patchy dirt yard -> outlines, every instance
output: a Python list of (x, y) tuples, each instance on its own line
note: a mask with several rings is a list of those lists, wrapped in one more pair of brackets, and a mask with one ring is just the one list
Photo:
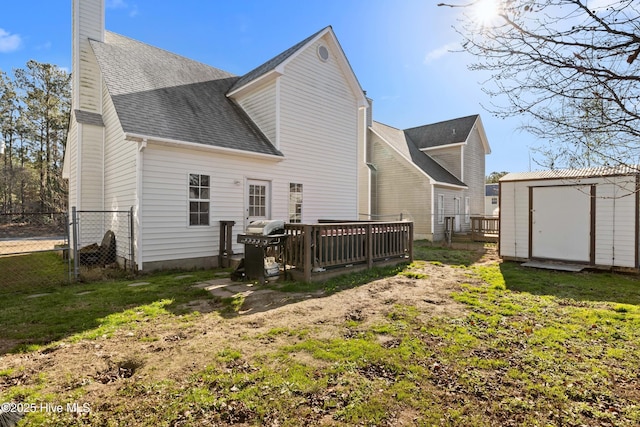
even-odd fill
[[(462, 316), (467, 308), (451, 299), (451, 293), (460, 289), (461, 283), (474, 283), (467, 269), (436, 263), (420, 262), (414, 276), (397, 275), (333, 294), (280, 292), (264, 287), (233, 283), (221, 279), (199, 284), (219, 297), (213, 300), (192, 301), (187, 307), (203, 314), (198, 316), (188, 315), (183, 318), (165, 318), (151, 319), (133, 327), (125, 327), (112, 336), (72, 343), (67, 341), (40, 351), (22, 354), (5, 354), (0, 357), (0, 370), (9, 374), (0, 376), (0, 389), (18, 386), (37, 387), (39, 396), (74, 396), (74, 390), (80, 391), (77, 400), (103, 421), (97, 425), (108, 425), (109, 411), (127, 399), (132, 387), (150, 387), (168, 381), (178, 383), (203, 370), (225, 349), (242, 354), (243, 361), (258, 358), (301, 340), (294, 334), (277, 334), (272, 331), (293, 329), (312, 331), (314, 338), (319, 339), (345, 336), (345, 321), (357, 321), (361, 328), (378, 323), (388, 316), (393, 306), (402, 305), (416, 307), (421, 316)], [(239, 311), (220, 311), (220, 303), (230, 298), (240, 300)], [(400, 414), (394, 424), (413, 424), (411, 414)], [(479, 263), (497, 262), (496, 254), (490, 251), (480, 259)], [(308, 354), (300, 353), (296, 356), (316, 364)], [(241, 417), (227, 420), (232, 424), (242, 421)], [(175, 422), (169, 425), (193, 425)]]

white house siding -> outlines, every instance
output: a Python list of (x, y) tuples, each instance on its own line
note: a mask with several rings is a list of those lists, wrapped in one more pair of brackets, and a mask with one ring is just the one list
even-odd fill
[(80, 199), (77, 208), (83, 210), (104, 210), (103, 199), (103, 162), (104, 148), (103, 143), (104, 127), (86, 124), (79, 124), (78, 129), (83, 146), (79, 148), (80, 156), (78, 160), (80, 163)]
[(274, 145), (278, 146), (276, 130), (276, 81), (273, 80), (262, 87), (236, 99), (239, 104)]
[(68, 207), (78, 206), (77, 170), (78, 154), (77, 147), (78, 143), (77, 134), (78, 136), (78, 124), (73, 114), (72, 113), (70, 121), (69, 132), (67, 136), (67, 142), (65, 148), (64, 171), (68, 180)]
[[(279, 176), (288, 177), (285, 182), (274, 182), (274, 204), (287, 206), (288, 182), (303, 181), (303, 222), (314, 222), (322, 218), (357, 219), (357, 175), (358, 109), (356, 97), (341, 70), (331, 44), (322, 39), (301, 52), (286, 65), (284, 75), (280, 77), (280, 149), (287, 159), (277, 166)], [(321, 62), (316, 52), (320, 43), (327, 45), (331, 56), (326, 62)]]
[(462, 180), (468, 187), (466, 196), (470, 196), (470, 216), (483, 216), (485, 208), (484, 204), (485, 196), (485, 162), (486, 154), (476, 125), (471, 133), (463, 150), (464, 175)]
[(375, 176), (372, 181), (372, 198), (373, 212), (383, 220), (397, 220), (400, 214), (414, 222), (414, 239), (431, 239), (431, 219), (430, 215), (431, 193), (431, 185), (428, 177), (416, 169), (415, 165), (391, 148), (376, 135), (371, 132), (371, 160), (376, 169)]
[(461, 156), (462, 149), (461, 146), (454, 146), (452, 147), (445, 147), (426, 150), (425, 153), (432, 157), (437, 162), (460, 180), (463, 180), (461, 168), (462, 167)]
[[(144, 161), (142, 181), (143, 188), (141, 221), (143, 225), (141, 239), (143, 269), (148, 269), (149, 264), (172, 260), (202, 260), (201, 265), (212, 265), (219, 249), (219, 221), (224, 220), (236, 221), (234, 239), (234, 251), (242, 252), (242, 248), (235, 244), (235, 234), (243, 231), (245, 178), (253, 172), (270, 167), (272, 163), (202, 151), (161, 146), (149, 142), (144, 151)], [(188, 176), (192, 173), (209, 175), (211, 188), (210, 219), (210, 226), (189, 226), (188, 203)], [(266, 173), (255, 178), (271, 178), (270, 174)]]
[(101, 85), (100, 72), (94, 55), (88, 40), (103, 40), (104, 34), (104, 0), (74, 0), (73, 10), (76, 15), (73, 20), (73, 45), (72, 64), (74, 72), (72, 76), (73, 80), (73, 91), (74, 95), (73, 108), (101, 114)]
[(130, 141), (125, 141), (124, 134), (111, 99), (108, 95), (105, 87), (103, 101), (104, 108), (103, 119), (105, 126), (105, 153), (104, 158), (105, 180), (104, 200), (105, 210), (127, 210), (136, 204), (136, 159), (137, 143)]
[(459, 218), (462, 230), (465, 226), (464, 219), (464, 202), (465, 192), (447, 187), (443, 187), (437, 185), (433, 187), (434, 199), (433, 222), (434, 226), (433, 239), (435, 241), (443, 240), (445, 237), (445, 223), (439, 223), (439, 195), (444, 195), (444, 216), (454, 216), (455, 212), (454, 208), (455, 204), (454, 199), (460, 199), (460, 213)]
[[(558, 179), (507, 181), (500, 182), (500, 256), (510, 259), (525, 260), (529, 259), (529, 230), (530, 226), (529, 213), (529, 195), (530, 187), (565, 187), (569, 186), (578, 187), (575, 191), (590, 191), (591, 185), (595, 185), (595, 265), (603, 267), (621, 267), (636, 268), (636, 220), (637, 212), (634, 177), (593, 177), (576, 180), (568, 179)], [(572, 212), (563, 212), (562, 214), (571, 216)]]

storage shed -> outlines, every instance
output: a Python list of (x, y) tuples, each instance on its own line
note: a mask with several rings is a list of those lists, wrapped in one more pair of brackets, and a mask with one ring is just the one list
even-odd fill
[(553, 170), (537, 172), (509, 173), (499, 180), (500, 208), (499, 212), (500, 222), (499, 253), (503, 259), (522, 261), (535, 260), (547, 260), (577, 263), (593, 267), (638, 270), (639, 222), (638, 169), (633, 167), (602, 167), (598, 168)]

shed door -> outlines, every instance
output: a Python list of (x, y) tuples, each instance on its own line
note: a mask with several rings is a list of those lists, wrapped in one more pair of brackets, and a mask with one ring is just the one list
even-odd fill
[(591, 219), (590, 186), (562, 186), (560, 187), (536, 187), (532, 189), (531, 242), (532, 257), (581, 262), (590, 262), (590, 229)]

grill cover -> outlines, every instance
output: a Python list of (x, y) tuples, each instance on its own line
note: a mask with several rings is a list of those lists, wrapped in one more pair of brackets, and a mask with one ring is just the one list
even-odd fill
[(250, 223), (246, 230), (246, 234), (258, 235), (262, 235), (279, 234), (284, 232), (284, 221), (280, 220), (258, 220)]

